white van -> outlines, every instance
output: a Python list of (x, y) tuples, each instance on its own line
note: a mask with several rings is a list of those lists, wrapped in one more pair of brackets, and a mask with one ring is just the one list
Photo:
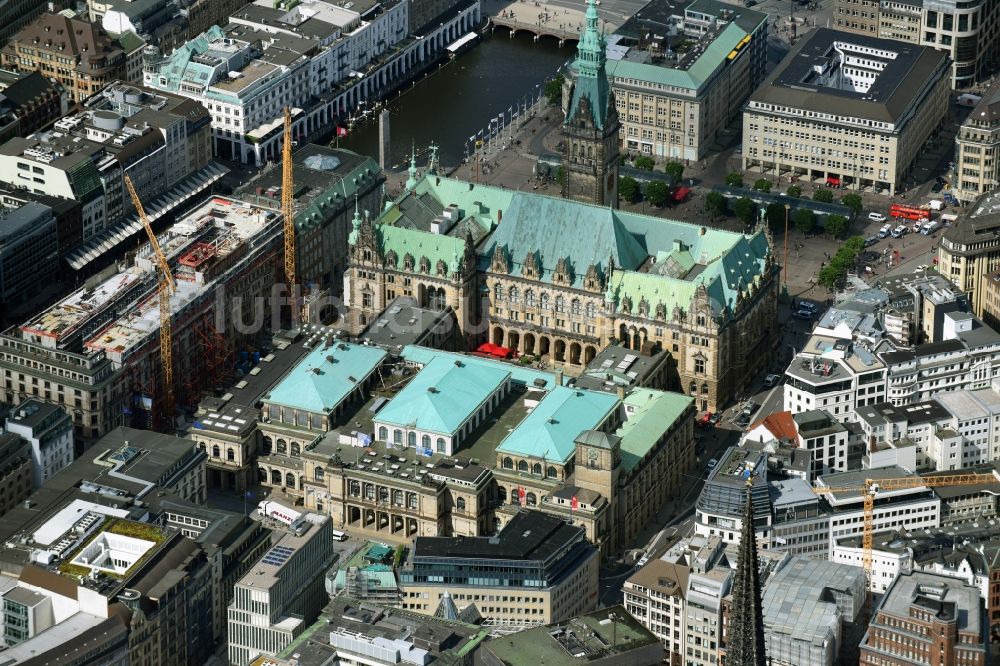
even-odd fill
[(334, 541), (342, 542), (347, 540), (348, 536), (344, 532), (336, 530), (332, 530), (332, 536)]
[(882, 226), (879, 231), (878, 236), (881, 238), (885, 238), (889, 236), (892, 230), (892, 225), (887, 223)]

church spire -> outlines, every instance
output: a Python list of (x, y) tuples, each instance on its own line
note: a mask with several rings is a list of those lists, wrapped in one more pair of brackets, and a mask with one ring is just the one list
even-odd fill
[(411, 147), (411, 158), (408, 170), (408, 178), (405, 184), (406, 190), (411, 191), (416, 187), (417, 181), (417, 172), (415, 151), (415, 147)]
[(725, 663), (729, 666), (767, 666), (765, 647), (761, 587), (759, 573), (756, 538), (753, 522), (752, 489), (753, 477), (749, 477), (746, 484), (746, 500), (743, 515), (737, 566), (732, 592), (732, 604), (729, 619), (729, 635)]
[(348, 241), (351, 246), (356, 244), (359, 234), (361, 225), (361, 221), (358, 203), (358, 197), (356, 193), (355, 200), (355, 212), (352, 221), (352, 230), (349, 235)]

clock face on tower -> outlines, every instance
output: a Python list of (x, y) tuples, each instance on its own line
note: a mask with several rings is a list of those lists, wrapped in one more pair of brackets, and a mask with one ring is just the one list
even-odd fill
[(596, 465), (598, 458), (598, 454), (597, 450), (593, 449), (589, 449), (587, 455), (589, 464)]

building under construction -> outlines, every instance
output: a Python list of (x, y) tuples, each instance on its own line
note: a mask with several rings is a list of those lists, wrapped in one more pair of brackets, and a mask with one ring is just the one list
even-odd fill
[[(282, 223), (279, 211), (215, 195), (157, 237), (173, 273), (176, 287), (170, 298), (176, 405), (195, 406), (204, 390), (221, 385), (232, 370), (235, 347), (251, 343), (270, 323), (272, 287), (279, 279), (282, 262)], [(105, 273), (20, 327), (21, 339), (48, 349), (108, 360), (115, 371), (124, 370), (121, 408), (133, 423), (163, 425), (168, 422), (162, 408), (163, 371), (159, 353), (160, 310), (158, 300), (158, 267), (151, 247), (147, 243), (138, 250), (130, 267), (111, 274)]]

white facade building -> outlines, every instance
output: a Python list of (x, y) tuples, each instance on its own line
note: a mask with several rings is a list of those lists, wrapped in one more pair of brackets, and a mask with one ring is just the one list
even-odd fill
[(886, 368), (884, 363), (874, 354), (863, 346), (846, 339), (815, 335), (810, 338), (805, 347), (793, 360), (786, 371), (786, 378), (783, 388), (784, 409), (794, 415), (813, 410), (823, 410), (842, 423), (856, 421), (854, 411), (860, 405), (874, 404), (885, 400), (886, 382)]
[(19, 436), (30, 443), (33, 463), (33, 487), (37, 489), (52, 476), (72, 462), (74, 457), (73, 423), (68, 414), (59, 407), (30, 398), (16, 407), (6, 421), (6, 430)]

